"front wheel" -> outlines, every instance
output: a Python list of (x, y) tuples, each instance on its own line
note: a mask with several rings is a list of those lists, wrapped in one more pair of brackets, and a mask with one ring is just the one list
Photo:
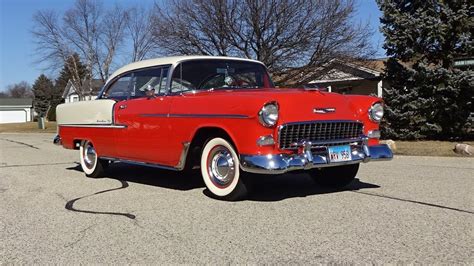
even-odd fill
[(98, 156), (94, 147), (90, 141), (83, 141), (80, 146), (80, 163), (83, 170), (86, 176), (96, 178), (102, 176), (104, 173), (104, 168), (108, 166), (108, 161), (104, 161), (98, 158)]
[(318, 184), (325, 187), (338, 188), (342, 188), (350, 184), (355, 178), (359, 168), (359, 164), (352, 164), (348, 165), (330, 167), (310, 170), (310, 174), (313, 180)]
[(243, 198), (247, 193), (247, 188), (244, 183), (240, 171), (240, 164), (238, 156), (233, 147), (228, 141), (222, 138), (213, 138), (207, 142), (203, 149), (201, 156), (201, 173), (206, 186), (215, 198), (226, 200), (237, 200)]

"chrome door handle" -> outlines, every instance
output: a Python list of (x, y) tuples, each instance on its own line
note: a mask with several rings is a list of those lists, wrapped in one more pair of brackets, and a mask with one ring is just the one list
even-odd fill
[(121, 105), (120, 104), (119, 109), (123, 109), (127, 108), (127, 105), (123, 104), (125, 105)]

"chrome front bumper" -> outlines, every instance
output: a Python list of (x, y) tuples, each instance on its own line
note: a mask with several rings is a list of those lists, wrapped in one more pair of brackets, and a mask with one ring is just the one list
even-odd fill
[(297, 170), (306, 170), (314, 168), (330, 167), (334, 166), (359, 163), (364, 162), (390, 160), (393, 158), (393, 154), (390, 148), (385, 144), (370, 146), (365, 144), (351, 146), (352, 152), (351, 156), (353, 160), (341, 162), (329, 162), (327, 151), (322, 153), (313, 154), (311, 151), (311, 147), (302, 149), (296, 154), (280, 154), (258, 155), (240, 155), (241, 169), (247, 172), (261, 174), (280, 174)]

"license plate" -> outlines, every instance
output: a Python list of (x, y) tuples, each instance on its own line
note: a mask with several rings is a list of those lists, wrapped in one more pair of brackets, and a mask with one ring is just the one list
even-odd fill
[(351, 149), (349, 145), (344, 145), (342, 146), (330, 146), (328, 149), (329, 157), (329, 161), (332, 162), (337, 162), (350, 161), (351, 159)]

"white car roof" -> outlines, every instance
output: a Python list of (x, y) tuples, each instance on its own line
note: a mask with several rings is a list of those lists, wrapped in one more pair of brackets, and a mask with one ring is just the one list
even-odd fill
[(234, 60), (252, 62), (256, 63), (263, 64), (262, 62), (256, 60), (240, 58), (235, 57), (217, 56), (173, 56), (171, 57), (165, 57), (146, 60), (134, 62), (126, 65), (120, 68), (113, 73), (108, 79), (106, 83), (113, 79), (117, 76), (123, 73), (134, 70), (144, 68), (156, 66), (161, 65), (171, 65), (175, 66), (179, 63), (185, 61), (199, 59), (213, 59)]

